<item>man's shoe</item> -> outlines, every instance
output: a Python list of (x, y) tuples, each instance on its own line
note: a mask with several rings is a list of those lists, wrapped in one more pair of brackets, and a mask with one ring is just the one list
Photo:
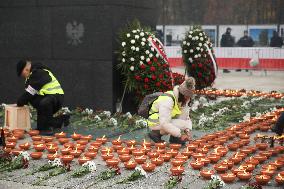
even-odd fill
[(152, 131), (148, 133), (148, 135), (150, 138), (152, 140), (156, 143), (165, 142), (161, 139), (162, 135), (161, 135), (159, 130), (152, 130)]
[(39, 134), (43, 136), (53, 136), (54, 134), (53, 130), (41, 130), (39, 131), (40, 133)]
[(186, 142), (180, 139), (182, 138), (178, 137), (170, 136), (169, 142), (173, 144), (178, 144), (185, 145)]

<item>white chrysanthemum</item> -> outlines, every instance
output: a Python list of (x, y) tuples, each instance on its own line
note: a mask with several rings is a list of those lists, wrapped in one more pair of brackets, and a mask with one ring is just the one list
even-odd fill
[(152, 58), (153, 56), (152, 52), (151, 54), (150, 52), (149, 57)]
[(183, 41), (183, 45), (187, 44), (186, 43), (186, 41)]
[(139, 39), (139, 35), (135, 35), (135, 39)]
[(196, 50), (200, 50), (200, 47), (196, 47)]
[(131, 66), (130, 69), (132, 71), (134, 71), (134, 66)]
[(132, 43), (130, 44), (134, 44), (135, 42), (135, 40), (133, 38), (130, 42)]
[(141, 175), (142, 175), (146, 178), (148, 178), (148, 176), (146, 172), (141, 168), (140, 167), (136, 167), (135, 169), (136, 171), (140, 171)]
[(187, 53), (187, 50), (182, 51), (185, 53)]
[(147, 57), (146, 62), (149, 62), (151, 60), (148, 58)]
[(188, 41), (187, 46), (190, 46), (190, 43)]
[(194, 38), (197, 40), (199, 40), (199, 37), (197, 36)]
[(200, 40), (203, 41), (205, 39), (202, 37), (200, 37)]
[(103, 111), (103, 114), (107, 116), (108, 117), (112, 116), (111, 115), (111, 112), (109, 111)]
[(101, 121), (101, 118), (97, 115), (93, 118), (99, 121)]
[(190, 31), (188, 32), (191, 34), (194, 32)]
[(157, 53), (156, 56), (158, 59), (160, 55)]
[(194, 55), (194, 58), (198, 58), (198, 55)]
[(201, 54), (198, 54), (198, 57), (201, 57)]
[(197, 44), (201, 47), (202, 45), (202, 43)]
[(140, 36), (144, 37), (143, 36), (145, 35), (144, 32), (140, 32)]
[(140, 59), (143, 60), (146, 58), (143, 56), (141, 56)]
[(139, 47), (135, 47), (137, 48), (134, 50), (139, 51)]
[(132, 114), (129, 112), (128, 111), (125, 115), (125, 117), (129, 118), (130, 120), (132, 118)]
[(187, 36), (190, 38), (192, 38), (192, 35)]
[(135, 61), (135, 60), (132, 56), (130, 59), (132, 62)]
[(122, 62), (125, 62), (125, 58), (124, 59), (123, 57)]
[(137, 33), (137, 31), (136, 30), (132, 30), (132, 33)]
[(131, 50), (133, 50), (134, 52), (135, 48), (134, 46), (133, 46), (131, 46)]
[(145, 42), (142, 41), (141, 44), (143, 46), (145, 46)]
[(115, 118), (111, 118), (110, 121), (112, 125), (117, 126), (118, 123), (116, 119)]
[(141, 61), (138, 63), (141, 65), (145, 64)]
[(190, 53), (193, 53), (195, 51), (192, 49), (190, 49)]
[(126, 56), (126, 52), (124, 50), (122, 53), (122, 56)]
[(202, 36), (204, 34), (200, 33), (199, 32), (199, 36)]
[(192, 58), (188, 58), (188, 59), (192, 64), (193, 60)]
[(122, 42), (122, 46), (123, 48), (126, 44), (126, 42)]
[(144, 43), (146, 40), (146, 38), (143, 37), (142, 40)]
[(146, 50), (145, 53), (148, 54), (150, 53), (149, 50)]
[(205, 50), (202, 48), (200, 48), (200, 51), (203, 52)]
[(129, 38), (131, 35), (128, 33), (125, 35)]
[(19, 155), (23, 156), (24, 159), (28, 161), (29, 161), (30, 157), (29, 153), (26, 151), (21, 151)]

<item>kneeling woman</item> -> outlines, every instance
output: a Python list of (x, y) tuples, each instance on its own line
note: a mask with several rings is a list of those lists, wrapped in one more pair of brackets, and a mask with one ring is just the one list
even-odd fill
[(155, 142), (162, 142), (164, 141), (160, 138), (164, 135), (170, 135), (170, 143), (174, 143), (183, 144), (186, 142), (182, 137), (182, 131), (186, 134), (187, 138), (190, 138), (190, 130), (192, 130), (192, 123), (189, 117), (189, 110), (188, 103), (191, 99), (193, 95), (193, 92), (195, 88), (195, 82), (194, 78), (190, 77), (185, 80), (180, 86), (175, 86), (173, 90), (165, 92), (165, 93), (157, 98), (153, 103), (150, 109), (148, 120), (148, 125), (151, 131), (148, 136)]

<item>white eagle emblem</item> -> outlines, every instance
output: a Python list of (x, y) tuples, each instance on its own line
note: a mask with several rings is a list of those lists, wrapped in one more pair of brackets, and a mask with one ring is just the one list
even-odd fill
[(73, 23), (67, 23), (66, 28), (67, 37), (69, 38), (68, 43), (69, 44), (76, 46), (80, 44), (81, 43), (82, 43), (81, 37), (82, 38), (84, 34), (84, 25), (81, 23), (78, 24), (76, 21), (71, 22)]

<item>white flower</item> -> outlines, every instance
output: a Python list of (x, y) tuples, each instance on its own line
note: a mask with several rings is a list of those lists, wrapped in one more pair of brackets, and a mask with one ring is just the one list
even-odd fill
[(125, 62), (125, 58), (124, 59), (123, 57), (122, 62)]
[(152, 58), (153, 56), (152, 52), (151, 54), (150, 52), (149, 57)]
[(141, 56), (140, 59), (143, 60), (146, 58), (143, 56)]
[(28, 161), (29, 161), (30, 157), (29, 153), (26, 151), (21, 151), (19, 155), (23, 156), (24, 159)]
[(149, 50), (146, 50), (145, 53), (148, 54), (150, 53)]
[(147, 57), (146, 62), (149, 62), (151, 60), (148, 58)]
[(194, 38), (197, 40), (200, 38), (197, 36)]
[(155, 48), (151, 47), (151, 51), (154, 51), (154, 49)]
[(191, 31), (188, 33), (192, 34), (194, 32)]
[(131, 35), (128, 33), (125, 35), (129, 38)]
[(140, 36), (144, 37), (143, 36), (145, 35), (144, 32), (140, 32)]
[(84, 167), (88, 167), (89, 171), (94, 172), (97, 170), (96, 165), (97, 164), (93, 161), (88, 161), (82, 165)]
[(135, 42), (135, 40), (133, 38), (130, 42), (132, 43), (130, 44), (134, 44)]
[(135, 170), (140, 172), (141, 174), (142, 175), (146, 178), (148, 178), (148, 176), (146, 172), (141, 168), (140, 167), (136, 167)]
[(193, 53), (195, 51), (192, 49), (190, 49), (190, 53)]
[(187, 46), (190, 46), (190, 43), (187, 43)]
[(103, 114), (107, 116), (108, 117), (112, 116), (111, 115), (111, 112), (109, 111), (103, 111)]
[(135, 35), (135, 39), (139, 39), (139, 35)]
[(197, 44), (201, 47), (202, 45), (202, 43)]
[(188, 59), (192, 64), (193, 60), (192, 58), (188, 58)]
[(147, 122), (145, 120), (141, 119), (140, 120), (136, 120), (135, 124), (138, 125), (144, 125), (142, 126), (147, 127)]
[(122, 46), (123, 48), (126, 44), (126, 42), (122, 42)]
[(199, 32), (199, 36), (202, 36), (204, 34), (200, 33)]
[(141, 65), (143, 65), (143, 62), (141, 61), (138, 63)]
[(160, 56), (157, 52), (156, 57), (158, 58)]
[(198, 55), (194, 55), (194, 58), (198, 58)]
[(187, 36), (190, 38), (192, 38), (192, 35)]
[(136, 47), (136, 51), (139, 51), (139, 47)]
[(127, 118), (131, 119), (132, 118), (132, 114), (129, 112), (128, 111), (125, 115)]
[(137, 33), (137, 31), (136, 30), (132, 30), (132, 33)]
[(205, 39), (202, 37), (200, 37), (200, 40), (203, 41)]
[(132, 56), (130, 59), (132, 62), (135, 61), (135, 60)]
[(187, 44), (186, 43), (186, 41), (183, 41), (183, 45)]
[(132, 71), (134, 71), (134, 66), (131, 66), (130, 69)]
[(182, 51), (185, 53), (187, 53), (187, 50)]
[(89, 115), (93, 114), (93, 110), (91, 109), (86, 108), (83, 112), (84, 113), (88, 114)]
[(142, 41), (141, 44), (143, 46), (145, 46), (145, 42)]
[(198, 57), (201, 57), (201, 54), (198, 54)]
[(101, 121), (101, 118), (97, 115), (93, 118), (96, 119), (97, 121)]
[(68, 107), (62, 107), (63, 114), (66, 114), (71, 113), (71, 112)]
[(203, 52), (205, 50), (202, 48), (200, 48), (200, 51)]
[(146, 40), (146, 38), (142, 38), (142, 41), (145, 42)]
[(59, 167), (63, 166), (63, 165), (60, 158), (56, 158), (52, 161), (49, 161), (47, 162), (53, 166)]
[(200, 50), (200, 47), (196, 47), (197, 50)]
[(118, 123), (116, 119), (115, 118), (111, 118), (110, 121), (112, 125), (117, 126)]
[(135, 47), (133, 46), (131, 46), (131, 50), (135, 50)]
[(122, 56), (126, 56), (126, 52), (124, 50), (122, 53)]

